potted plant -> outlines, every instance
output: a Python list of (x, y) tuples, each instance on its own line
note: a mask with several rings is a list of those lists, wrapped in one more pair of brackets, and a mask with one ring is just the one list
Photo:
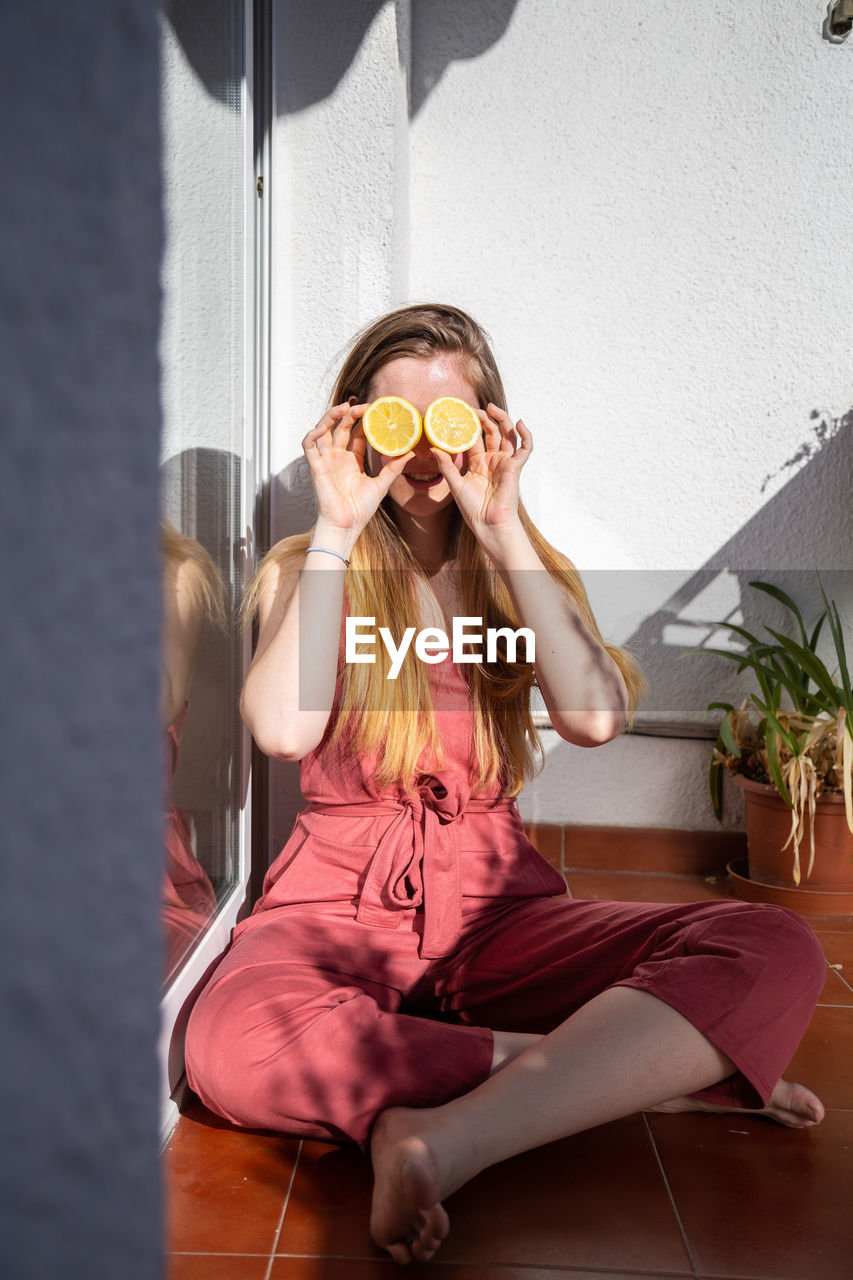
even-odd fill
[[(707, 709), (724, 711), (711, 763), (709, 779), (715, 814), (721, 819), (723, 773), (729, 770), (744, 793), (749, 861), (749, 882), (795, 893), (808, 890), (812, 911), (853, 910), (853, 699), (841, 620), (835, 602), (829, 601), (817, 576), (825, 608), (809, 634), (800, 609), (787, 593), (772, 584), (756, 580), (748, 584), (781, 602), (796, 621), (799, 636), (795, 639), (765, 625), (766, 638), (759, 638), (743, 627), (729, 622), (718, 623), (745, 642), (740, 650), (705, 649), (735, 662), (739, 672), (751, 670), (757, 686), (738, 708), (724, 701), (711, 702)], [(838, 670), (832, 675), (816, 651), (825, 623), (830, 627)], [(835, 908), (816, 899), (816, 894), (846, 894), (851, 900)], [(760, 899), (761, 895), (750, 890), (742, 895)], [(771, 892), (763, 897), (779, 901)]]

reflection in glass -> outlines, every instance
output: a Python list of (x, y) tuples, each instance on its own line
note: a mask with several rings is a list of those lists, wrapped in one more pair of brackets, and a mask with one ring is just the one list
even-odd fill
[(216, 895), (213, 885), (195, 855), (188, 817), (171, 801), (171, 790), (178, 764), (180, 739), (188, 708), (188, 697), (201, 631), (206, 621), (224, 629), (226, 621), (224, 585), (209, 554), (193, 539), (179, 533), (165, 520), (160, 531), (163, 572), (163, 655), (161, 693), (161, 718), (165, 728), (166, 797), (162, 915), (165, 934), (167, 978), (176, 968), (216, 911)]
[(241, 596), (246, 544), (242, 488), (247, 394), (246, 99), (244, 92), (244, 5), (237, 0), (169, 0), (162, 9), (161, 75), (163, 200), (165, 239), (161, 284), (163, 297), (161, 343), (163, 430), (161, 454), (161, 501), (164, 578), (164, 646), (162, 704), (167, 785), (163, 914), (167, 935), (166, 986), (238, 880), (243, 736), (237, 706), (243, 666), (243, 641), (232, 621)]

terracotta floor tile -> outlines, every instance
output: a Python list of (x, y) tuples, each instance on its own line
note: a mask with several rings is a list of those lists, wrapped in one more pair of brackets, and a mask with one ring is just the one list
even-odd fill
[(569, 868), (597, 871), (634, 871), (685, 874), (725, 874), (728, 861), (746, 854), (746, 833), (717, 831), (684, 831), (665, 829), (635, 829), (620, 827), (566, 825), (564, 840), (564, 865)]
[[(525, 1154), (486, 1171), (447, 1200), (452, 1232), (441, 1250), (441, 1263), (509, 1267), (564, 1266), (574, 1268), (651, 1271), (655, 1274), (693, 1274), (643, 1121), (636, 1116)], [(372, 1178), (367, 1160), (354, 1148), (336, 1148), (318, 1143), (305, 1143), (276, 1253), (385, 1260), (369, 1238), (368, 1220)]]
[(363, 1258), (384, 1258), (384, 1254), (371, 1242), (368, 1226), (373, 1180), (370, 1161), (353, 1145), (339, 1146), (313, 1141), (305, 1141), (276, 1250), (277, 1254), (289, 1254)]
[(194, 1102), (180, 1119), (164, 1154), (168, 1220), (167, 1249), (179, 1253), (271, 1253), (299, 1147), (298, 1140), (234, 1129)]
[[(435, 1280), (663, 1280), (659, 1272), (652, 1276), (648, 1273), (580, 1270), (548, 1269), (496, 1265), (486, 1266), (441, 1262), (441, 1253), (432, 1264), (413, 1264), (406, 1267), (403, 1273), (395, 1263), (372, 1259), (276, 1257), (269, 1280), (392, 1280), (403, 1275), (409, 1280), (431, 1277)], [(684, 1273), (684, 1280), (694, 1280), (695, 1272)], [(667, 1273), (666, 1280), (678, 1280), (672, 1273)]]
[(243, 1255), (178, 1254), (168, 1256), (166, 1260), (166, 1280), (266, 1280), (269, 1261), (268, 1255), (247, 1256)]
[(801, 1045), (785, 1073), (786, 1078), (800, 1081), (816, 1092), (827, 1108), (853, 1109), (853, 1006), (843, 1007), (818, 1006)]
[(390, 1260), (341, 1258), (287, 1257), (276, 1256), (270, 1274), (270, 1280), (391, 1280), (404, 1274), (408, 1277), (415, 1277), (425, 1273), (425, 1268), (409, 1266), (403, 1274), (397, 1265)]
[(805, 917), (813, 929), (818, 933), (829, 932), (853, 935), (853, 916), (809, 915)]
[[(812, 1086), (828, 1108), (827, 1120), (816, 1129), (798, 1134), (749, 1116), (647, 1116), (694, 1256), (707, 1280), (837, 1280), (851, 1273), (853, 1234), (850, 1189), (853, 1154), (853, 921), (845, 917), (810, 918), (829, 962), (843, 965), (841, 972), (829, 971), (819, 1007), (786, 1076)], [(412, 1280), (427, 1274), (461, 1280), (605, 1280), (655, 1280), (696, 1275), (642, 1116), (633, 1117), (518, 1157), (487, 1171), (448, 1200), (452, 1231), (436, 1262), (406, 1268)], [(165, 1154), (170, 1226), (169, 1280), (264, 1280), (299, 1149), (297, 1140), (233, 1129), (192, 1100), (181, 1119)], [(368, 1222), (372, 1177), (368, 1161), (354, 1148), (306, 1141), (299, 1159), (271, 1273), (272, 1280), (392, 1280), (400, 1271), (369, 1239)], [(687, 903), (731, 896), (728, 881), (700, 876), (589, 871), (567, 873), (575, 897)]]
[(533, 1151), (487, 1170), (448, 1200), (452, 1231), (443, 1251), (444, 1260), (468, 1263), (682, 1272), (691, 1268), (641, 1117), (635, 1116)]
[(853, 1216), (850, 1212), (850, 1152), (853, 1147), (853, 1113), (829, 1112), (823, 1124), (812, 1130), (793, 1131), (754, 1117), (715, 1116), (692, 1114), (648, 1117), (673, 1196), (700, 1274), (705, 1277), (735, 1277), (753, 1280), (836, 1280), (849, 1275), (853, 1246)]
[(833, 994), (833, 999), (827, 1000), (825, 992), (820, 1003), (829, 1003), (848, 1004), (853, 1003), (853, 933), (821, 929), (816, 931), (829, 964), (841, 964), (840, 970), (833, 972), (844, 990), (844, 994), (839, 992), (837, 984), (827, 984)]
[(839, 974), (828, 967), (826, 982), (818, 1003), (822, 1005), (836, 1005), (853, 1006), (853, 991)]
[(571, 896), (579, 899), (632, 901), (662, 903), (681, 902), (685, 903), (733, 897), (727, 878), (628, 872), (567, 871), (565, 875)]

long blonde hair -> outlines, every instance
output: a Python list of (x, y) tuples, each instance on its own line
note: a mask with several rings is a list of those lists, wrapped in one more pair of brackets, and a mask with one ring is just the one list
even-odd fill
[[(409, 650), (396, 680), (386, 679), (391, 661), (380, 644), (374, 664), (345, 664), (339, 681), (337, 716), (327, 732), (332, 744), (344, 742), (355, 752), (370, 754), (377, 760), (375, 782), (379, 788), (396, 783), (411, 789), (423, 755), (439, 768), (443, 757), (437, 728), (428, 670)], [(356, 336), (341, 369), (330, 402), (339, 405), (352, 396), (360, 404), (369, 399), (372, 380), (383, 365), (402, 356), (426, 359), (445, 353), (457, 358), (483, 409), (490, 402), (506, 409), (505, 391), (485, 333), (469, 315), (451, 306), (431, 304), (404, 307), (378, 319)], [(516, 794), (544, 756), (531, 711), (531, 690), (536, 680), (532, 664), (508, 661), (504, 645), (494, 663), (466, 663), (463, 667), (472, 695), (477, 786), (488, 790), (498, 779), (507, 794)], [(345, 582), (347, 614), (369, 617), (398, 637), (420, 617), (426, 577), (397, 526), (392, 501), (386, 497), (355, 543)], [(484, 629), (519, 626), (510, 594), (456, 507), (447, 553), (456, 563), (458, 588), (464, 615), (482, 619)], [(520, 520), (542, 564), (619, 667), (628, 689), (630, 721), (645, 685), (638, 663), (627, 651), (603, 642), (580, 577), (574, 566), (545, 540), (519, 502)], [(247, 598), (247, 613), (251, 616), (276, 578), (277, 568), (297, 569), (313, 536), (309, 532), (280, 542), (264, 557)]]
[(160, 525), (160, 545), (164, 574), (174, 574), (181, 568), (185, 569), (184, 582), (191, 597), (193, 608), (199, 617), (209, 619), (218, 629), (225, 630), (228, 620), (225, 588), (221, 575), (208, 551), (196, 540), (182, 533), (164, 518)]

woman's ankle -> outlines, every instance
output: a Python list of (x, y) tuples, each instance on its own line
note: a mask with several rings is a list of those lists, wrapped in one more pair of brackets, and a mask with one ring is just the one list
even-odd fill
[(493, 1057), (489, 1075), (493, 1075), (538, 1042), (542, 1040), (542, 1036), (537, 1034), (493, 1031)]

